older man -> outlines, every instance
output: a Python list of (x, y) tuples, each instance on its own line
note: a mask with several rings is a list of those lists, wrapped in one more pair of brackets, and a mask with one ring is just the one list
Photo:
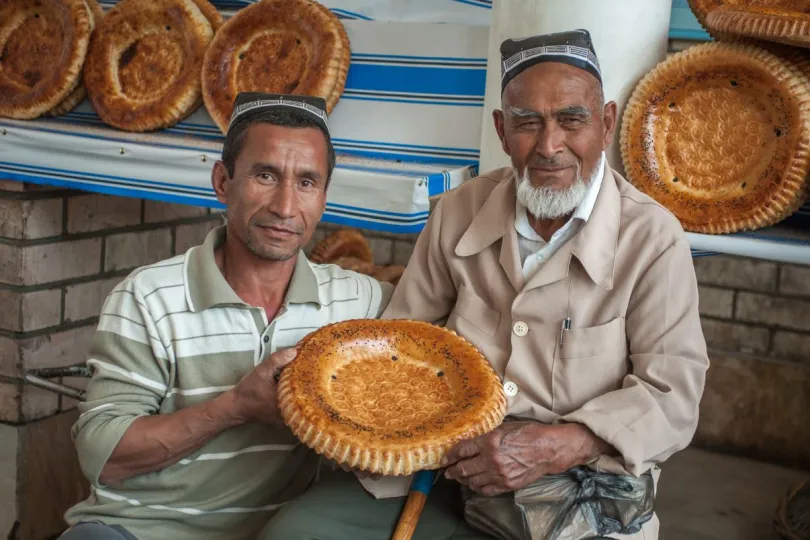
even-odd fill
[[(513, 166), (485, 173), (445, 196), (434, 210), (383, 318), (414, 318), (448, 326), (480, 348), (502, 378), (508, 401), (508, 421), (491, 433), (457, 445), (447, 456), (445, 476), (465, 486), (467, 517), (476, 516), (476, 527), (500, 538), (549, 538), (537, 532), (548, 524), (548, 514), (533, 522), (532, 504), (519, 504), (549, 475), (573, 470), (600, 471), (639, 490), (640, 501), (651, 501), (660, 463), (688, 445), (695, 430), (708, 360), (698, 314), (698, 294), (689, 246), (679, 222), (657, 203), (635, 189), (606, 163), (604, 151), (612, 140), (617, 120), (616, 103), (604, 103), (600, 68), (587, 31), (577, 31), (503, 42), (502, 110), (494, 111), (495, 127)], [(408, 485), (393, 478), (361, 480), (380, 499), (375, 501), (344, 477), (331, 485), (320, 485), (284, 511), (271, 524), (285, 539), (382, 538), (391, 531)], [(633, 523), (613, 523), (601, 530), (573, 512), (569, 526), (553, 540), (592, 538), (658, 538), (658, 524), (649, 502)], [(416, 530), (416, 538), (458, 538), (452, 526), (465, 527), (450, 510), (436, 511), (437, 496), (430, 494), (427, 521)], [(318, 527), (294, 526), (322, 500)], [(510, 493), (503, 512), (488, 514), (488, 498)], [(498, 534), (498, 526), (521, 533)], [(362, 523), (378, 528), (363, 534)], [(351, 535), (334, 532), (345, 526)]]
[(219, 201), (227, 206), (227, 226), (212, 231), (203, 243), (183, 255), (134, 271), (107, 298), (87, 362), (95, 370), (74, 433), (81, 465), (93, 488), (90, 498), (68, 511), (66, 519), (73, 526), (61, 538), (68, 540), (156, 540), (251, 539), (281, 505), (303, 492), (313, 479), (318, 458), (297, 441), (281, 421), (277, 408), (275, 376), (295, 356), (293, 347), (304, 335), (325, 324), (353, 318), (376, 318), (390, 296), (390, 286), (337, 267), (310, 264), (300, 249), (308, 242), (325, 209), (326, 191), (335, 163), (323, 98), (253, 94), (238, 95), (221, 159), (213, 168), (212, 182)]

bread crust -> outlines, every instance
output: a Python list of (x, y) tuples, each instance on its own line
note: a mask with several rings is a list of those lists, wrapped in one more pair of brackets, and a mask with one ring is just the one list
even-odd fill
[(222, 132), (226, 133), (232, 111), (234, 98), (241, 92), (250, 91), (318, 96), (327, 100), (327, 112), (331, 112), (343, 90), (350, 58), (349, 42), (341, 22), (327, 8), (311, 0), (263, 0), (240, 10), (221, 27), (206, 54), (202, 74), (203, 99), (210, 115)]
[(19, 119), (33, 119), (43, 115), (67, 98), (77, 87), (87, 52), (92, 30), (92, 15), (84, 0), (7, 0), (0, 5), (0, 117)]
[(489, 363), (475, 347), (452, 331), (425, 322), (404, 320), (353, 320), (328, 325), (306, 336), (299, 344), (297, 358), (283, 370), (279, 382), (279, 406), (283, 419), (298, 439), (321, 455), (354, 469), (387, 475), (407, 475), (420, 470), (439, 468), (441, 459), (453, 445), (462, 440), (485, 434), (500, 425), (506, 413), (507, 403), (499, 377)]
[(776, 7), (770, 7), (728, 4), (716, 8), (707, 15), (706, 22), (707, 27), (714, 33), (718, 35), (742, 37), (765, 40), (792, 46), (806, 48), (810, 47), (810, 14)]
[(194, 0), (122, 0), (108, 12), (92, 40), (84, 71), (85, 84), (94, 109), (105, 123), (125, 131), (144, 132), (169, 127), (191, 114), (201, 102), (200, 73), (205, 52), (213, 37), (213, 28)]
[(807, 68), (749, 43), (726, 43), (714, 42), (695, 46), (664, 61), (642, 79), (630, 98), (623, 117), (620, 139), (621, 151), (628, 178), (633, 184), (672, 211), (687, 231), (715, 234), (757, 229), (779, 222), (797, 210), (808, 198), (806, 177), (810, 168), (810, 81), (805, 74)]
[(339, 229), (322, 240), (312, 248), (309, 258), (312, 262), (319, 263), (328, 263), (343, 257), (351, 257), (370, 264), (373, 263), (373, 256), (372, 251), (368, 242), (364, 235), (355, 229)]
[[(79, 105), (86, 97), (86, 90), (81, 75), (80, 75), (78, 84), (70, 94), (65, 99), (52, 109), (45, 114), (53, 117), (60, 116), (69, 112)], [(96, 0), (84, 0), (91, 13), (91, 32), (101, 24), (104, 14), (102, 7)]]

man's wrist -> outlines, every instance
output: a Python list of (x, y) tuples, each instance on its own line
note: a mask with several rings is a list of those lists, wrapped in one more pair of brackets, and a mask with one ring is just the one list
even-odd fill
[(225, 429), (248, 422), (239, 406), (234, 392), (232, 389), (224, 392), (214, 399), (208, 402), (210, 405), (208, 413), (212, 421), (220, 425)]
[(593, 433), (586, 425), (577, 423), (565, 423), (554, 426), (558, 430), (556, 458), (558, 468), (561, 472), (577, 466), (584, 465), (600, 455), (613, 453), (612, 446)]

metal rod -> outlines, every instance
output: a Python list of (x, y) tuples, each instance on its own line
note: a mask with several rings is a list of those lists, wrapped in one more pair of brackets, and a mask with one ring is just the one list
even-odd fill
[(24, 382), (63, 395), (67, 396), (80, 401), (83, 401), (86, 393), (85, 391), (61, 384), (52, 382), (29, 373), (24, 376)]

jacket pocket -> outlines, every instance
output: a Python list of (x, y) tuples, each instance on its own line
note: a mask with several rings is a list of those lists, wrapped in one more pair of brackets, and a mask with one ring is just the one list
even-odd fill
[(621, 388), (623, 379), (629, 372), (629, 361), (627, 355), (627, 345), (623, 317), (617, 317), (607, 323), (593, 327), (573, 328), (564, 332), (562, 342), (557, 348), (553, 370), (553, 408), (555, 413), (564, 415), (576, 410), (592, 399)]
[(479, 297), (470, 289), (463, 284), (459, 287), (456, 304), (450, 319), (456, 318), (461, 319), (466, 323), (485, 335), (491, 337), (495, 336), (500, 320), (500, 312), (492, 309), (488, 306), (486, 302)]

